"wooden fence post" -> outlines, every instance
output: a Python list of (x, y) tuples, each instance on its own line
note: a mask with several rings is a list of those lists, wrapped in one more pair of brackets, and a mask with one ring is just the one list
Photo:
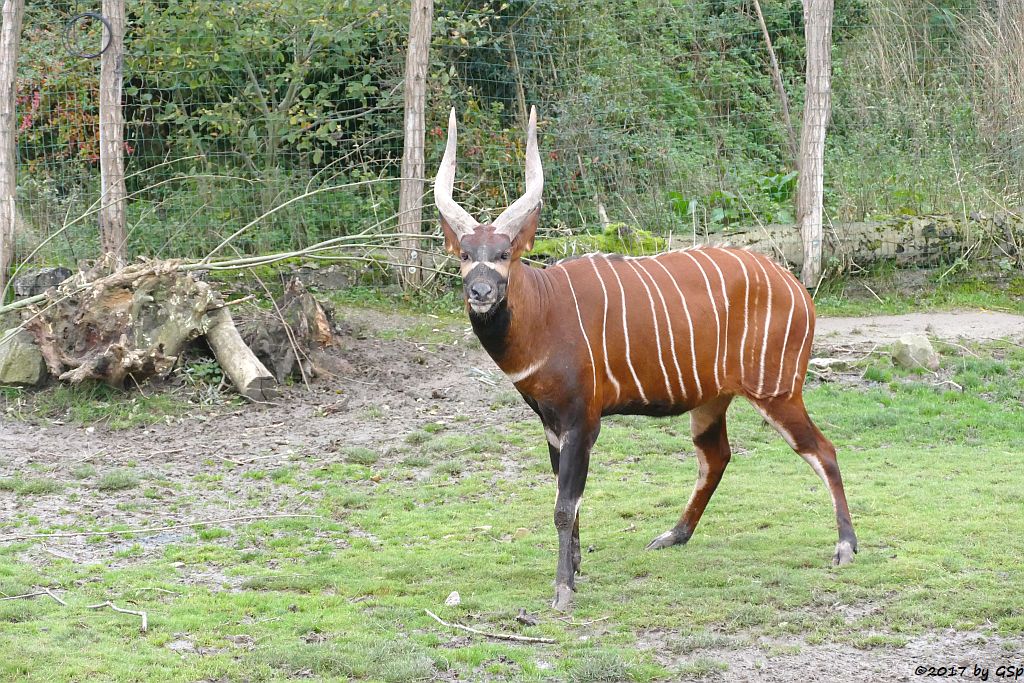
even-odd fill
[(830, 111), (831, 49), (832, 22), (834, 5), (832, 0), (803, 0), (806, 48), (806, 88), (804, 114), (801, 134), (797, 204), (797, 218), (803, 242), (804, 256), (801, 279), (806, 287), (815, 288), (821, 279), (822, 271), (824, 147)]
[(404, 150), (401, 171), (399, 206), (399, 232), (403, 235), (399, 241), (401, 249), (395, 262), (405, 264), (400, 270), (399, 283), (414, 286), (423, 283), (423, 258), (421, 240), (414, 236), (421, 233), (422, 205), (425, 171), (424, 149), (425, 139), (425, 100), (433, 10), (433, 0), (413, 0), (410, 19), (409, 42), (406, 58), (404, 98)]
[(0, 304), (2, 304), (9, 271), (13, 261), (14, 240), (17, 217), (15, 200), (16, 186), (16, 146), (17, 132), (16, 109), (16, 71), (24, 9), (24, 0), (3, 0), (2, 15), (2, 28), (0, 32)]
[(101, 56), (100, 95), (100, 124), (101, 208), (99, 216), (102, 255), (112, 257), (114, 267), (121, 267), (127, 260), (126, 205), (126, 191), (124, 165), (124, 121), (122, 107), (122, 90), (124, 54), (125, 10), (124, 0), (102, 0), (102, 14), (109, 23), (109, 31), (104, 27), (103, 44), (108, 46)]

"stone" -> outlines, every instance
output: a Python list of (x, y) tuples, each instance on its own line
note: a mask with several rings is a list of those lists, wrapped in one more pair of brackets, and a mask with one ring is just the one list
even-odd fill
[(925, 335), (917, 333), (909, 333), (901, 336), (892, 349), (892, 360), (895, 365), (907, 369), (925, 368), (932, 371), (938, 370), (940, 364), (939, 355)]
[(55, 287), (72, 275), (72, 271), (63, 267), (45, 267), (25, 270), (13, 279), (12, 286), (16, 298), (26, 298), (41, 294), (51, 287)]
[(461, 604), (461, 597), (457, 591), (452, 591), (449, 595), (445, 601), (444, 605), (451, 607), (457, 606)]
[(849, 369), (850, 364), (847, 359), (837, 358), (823, 358), (811, 358), (808, 363), (810, 367), (821, 370), (845, 370)]
[(32, 335), (26, 331), (16, 328), (12, 328), (0, 334), (0, 385), (35, 386), (41, 385), (47, 377), (47, 369), (41, 352)]

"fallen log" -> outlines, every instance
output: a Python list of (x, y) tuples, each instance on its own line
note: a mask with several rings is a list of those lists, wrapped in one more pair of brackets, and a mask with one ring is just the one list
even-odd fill
[(223, 371), (231, 380), (236, 389), (240, 394), (253, 401), (268, 401), (278, 396), (277, 382), (274, 377), (260, 361), (242, 339), (227, 308), (221, 307), (210, 311), (207, 315), (206, 339)]

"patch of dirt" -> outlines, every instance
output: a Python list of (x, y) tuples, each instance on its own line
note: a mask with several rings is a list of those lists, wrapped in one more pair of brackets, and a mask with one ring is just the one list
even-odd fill
[[(799, 638), (784, 639), (761, 637), (736, 647), (697, 648), (683, 655), (672, 654), (674, 633), (662, 631), (650, 631), (642, 635), (639, 646), (650, 651), (656, 660), (666, 667), (680, 672), (679, 680), (730, 681), (757, 681), (765, 683), (785, 683), (796, 680), (812, 682), (827, 681), (911, 681), (937, 677), (935, 671), (928, 677), (929, 668), (958, 667), (956, 673), (941, 676), (972, 680), (1005, 680), (995, 672), (1000, 666), (1017, 668), (1024, 665), (1024, 638), (1009, 638), (972, 632), (949, 630), (912, 637), (903, 647), (860, 648), (839, 644), (810, 644)], [(725, 663), (728, 668), (724, 671), (711, 672), (715, 663)], [(686, 674), (697, 669), (701, 674)], [(962, 676), (959, 667), (965, 667)]]
[(816, 345), (824, 346), (865, 343), (890, 343), (897, 340), (901, 335), (911, 332), (923, 333), (932, 338), (950, 341), (961, 339), (980, 341), (999, 339), (1024, 340), (1024, 316), (994, 311), (965, 311), (956, 312), (918, 313), (888, 316), (840, 317), (819, 318), (816, 325), (815, 340)]

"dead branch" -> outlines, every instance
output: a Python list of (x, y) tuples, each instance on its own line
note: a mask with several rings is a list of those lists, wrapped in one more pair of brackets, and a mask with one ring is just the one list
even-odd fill
[(0, 601), (6, 601), (24, 599), (30, 599), (39, 596), (45, 595), (51, 598), (63, 606), (67, 606), (66, 602), (51, 592), (51, 589), (47, 588), (45, 589), (15, 596), (11, 596), (0, 598)]
[(428, 609), (423, 610), (435, 620), (446, 627), (463, 630), (474, 634), (496, 639), (518, 642), (535, 643), (552, 644), (556, 643), (555, 639), (536, 637), (521, 636), (514, 634), (505, 634), (486, 632), (459, 624), (446, 622)]
[(129, 610), (117, 607), (114, 603), (107, 601), (99, 604), (88, 606), (87, 609), (94, 610), (104, 608), (109, 608), (114, 611), (119, 613), (135, 615), (141, 617), (141, 626), (140, 630), (143, 632), (148, 632), (148, 617), (146, 612), (141, 610)]
[(104, 536), (124, 534), (137, 534), (152, 533), (213, 524), (224, 524), (233, 522), (268, 519), (301, 518), (323, 519), (322, 515), (302, 514), (249, 515), (218, 519), (199, 520), (194, 522), (155, 527), (149, 527), (120, 530), (74, 532), (61, 532), (41, 534), (17, 534), (0, 537), (0, 543), (21, 540), (49, 538), (68, 538), (90, 536)]

